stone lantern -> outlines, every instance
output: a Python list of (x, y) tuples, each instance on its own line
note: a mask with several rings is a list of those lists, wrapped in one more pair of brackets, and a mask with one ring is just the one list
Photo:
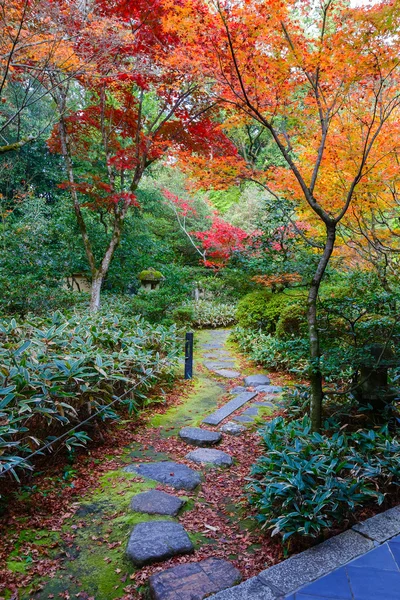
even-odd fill
[(154, 269), (154, 268), (150, 268), (142, 271), (138, 276), (138, 278), (141, 282), (142, 289), (148, 292), (159, 289), (161, 282), (165, 279), (161, 272)]

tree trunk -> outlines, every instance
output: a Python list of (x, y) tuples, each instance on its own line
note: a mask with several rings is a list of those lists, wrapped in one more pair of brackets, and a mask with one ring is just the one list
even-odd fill
[(322, 386), (322, 374), (320, 368), (320, 339), (318, 327), (317, 306), (317, 301), (320, 285), (334, 248), (336, 233), (336, 224), (326, 224), (327, 235), (324, 250), (313, 278), (308, 295), (308, 324), (310, 344), (310, 366), (309, 373), (311, 393), (310, 412), (311, 422), (313, 431), (319, 431), (321, 426), (323, 391)]
[(98, 274), (92, 278), (91, 294), (90, 305), (90, 312), (92, 313), (98, 311), (100, 307), (100, 297), (101, 289), (103, 281), (103, 275)]

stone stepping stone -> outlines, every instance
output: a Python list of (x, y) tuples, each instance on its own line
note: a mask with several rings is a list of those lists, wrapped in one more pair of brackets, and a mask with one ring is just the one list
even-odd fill
[(151, 596), (154, 600), (202, 600), (210, 595), (231, 587), (240, 582), (242, 578), (240, 572), (229, 562), (219, 558), (212, 557), (199, 562), (188, 563), (177, 566), (151, 576), (149, 580)]
[(194, 490), (201, 482), (200, 474), (196, 471), (184, 465), (169, 461), (161, 461), (163, 462), (145, 463), (133, 464), (124, 468), (125, 472), (134, 472), (147, 478), (152, 479), (161, 483), (169, 485), (177, 489), (181, 489), (189, 491)]
[(212, 371), (218, 375), (219, 375), (228, 379), (232, 379), (236, 378), (240, 376), (240, 372), (228, 369), (217, 369)]
[(200, 447), (204, 447), (211, 446), (217, 444), (221, 441), (222, 437), (221, 433), (195, 427), (184, 427), (179, 433), (180, 438), (186, 442), (193, 445)]
[(180, 498), (159, 490), (150, 490), (146, 492), (140, 493), (133, 497), (130, 505), (132, 510), (141, 513), (165, 515), (172, 516), (176, 516), (186, 501)]
[(217, 425), (231, 414), (237, 410), (247, 402), (256, 396), (258, 392), (243, 392), (234, 398), (226, 404), (210, 415), (203, 420), (203, 423), (211, 425)]
[(249, 416), (257, 416), (259, 411), (259, 407), (255, 406), (254, 406), (245, 410), (242, 414), (242, 415)]
[(233, 394), (238, 394), (246, 391), (246, 387), (242, 386), (235, 386), (234, 388), (230, 390), (230, 393)]
[(235, 362), (232, 360), (226, 360), (220, 359), (222, 360), (210, 361), (204, 361), (204, 365), (207, 369), (212, 371), (215, 372), (222, 370), (234, 370), (235, 366)]
[(253, 423), (255, 418), (249, 415), (247, 415), (247, 416), (243, 414), (242, 415), (235, 417), (234, 420), (241, 423)]
[(213, 449), (204, 448), (200, 448), (187, 454), (185, 458), (199, 464), (211, 465), (214, 466), (219, 467), (232, 466), (232, 457), (228, 454), (222, 451)]
[(261, 393), (261, 392), (271, 394), (277, 394), (282, 393), (283, 389), (283, 388), (279, 386), (267, 385), (259, 385), (261, 386), (256, 386), (258, 392)]
[(246, 387), (252, 387), (265, 386), (270, 384), (270, 378), (265, 375), (261, 374), (258, 374), (254, 375), (248, 376), (244, 378), (244, 383)]
[(126, 555), (135, 565), (139, 567), (156, 562), (169, 559), (174, 556), (194, 552), (194, 547), (187, 533), (181, 524), (169, 521), (153, 521), (136, 525), (131, 534), (126, 551)]
[(229, 435), (237, 436), (239, 435), (247, 429), (243, 426), (238, 424), (232, 421), (230, 421), (226, 423), (221, 427), (221, 431)]

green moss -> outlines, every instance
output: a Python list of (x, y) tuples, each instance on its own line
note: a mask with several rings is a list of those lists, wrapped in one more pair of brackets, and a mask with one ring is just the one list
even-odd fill
[(163, 414), (157, 415), (151, 420), (151, 427), (164, 427), (165, 431), (161, 431), (161, 435), (173, 435), (184, 426), (190, 425), (195, 426), (199, 425), (205, 416), (216, 408), (219, 398), (225, 392), (216, 382), (201, 375), (194, 380), (194, 388), (189, 396), (182, 404), (172, 407)]
[(6, 564), (8, 570), (14, 573), (25, 573), (27, 570), (28, 563), (21, 561), (16, 561), (8, 560)]
[(142, 281), (144, 280), (151, 281), (160, 281), (164, 279), (164, 277), (161, 272), (151, 268), (148, 269), (144, 270), (138, 275), (138, 279)]

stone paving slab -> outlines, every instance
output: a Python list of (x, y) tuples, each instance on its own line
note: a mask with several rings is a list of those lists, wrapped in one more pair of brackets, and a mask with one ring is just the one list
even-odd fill
[(185, 458), (194, 462), (200, 464), (210, 465), (218, 467), (227, 467), (232, 465), (232, 457), (228, 454), (222, 451), (214, 449), (204, 448), (200, 448), (187, 454)]
[(178, 497), (159, 490), (148, 490), (150, 491), (139, 493), (133, 497), (130, 505), (132, 510), (136, 512), (150, 514), (155, 514), (171, 516), (176, 516), (186, 501)]
[(153, 600), (202, 600), (211, 594), (232, 586), (241, 580), (241, 574), (230, 562), (217, 558), (209, 558), (202, 561), (180, 565), (156, 574), (150, 577), (150, 590)]
[(244, 378), (244, 382), (245, 386), (249, 387), (250, 386), (252, 387), (265, 386), (270, 384), (270, 380), (269, 377), (263, 374), (254, 374), (256, 375), (251, 375)]
[(211, 425), (217, 425), (231, 414), (237, 410), (247, 402), (254, 398), (257, 394), (257, 392), (243, 392), (234, 398), (226, 404), (210, 415), (203, 420), (203, 423)]
[(232, 379), (236, 378), (240, 376), (240, 372), (233, 370), (227, 369), (221, 368), (223, 369), (217, 369), (213, 370), (214, 373), (228, 379)]
[(153, 521), (145, 523), (140, 523), (136, 525), (131, 534), (126, 551), (127, 556), (135, 565), (140, 567), (149, 564), (160, 561), (165, 560), (177, 555), (190, 553), (194, 551), (194, 547), (187, 533), (181, 524), (169, 521)]
[(394, 536), (400, 533), (400, 507), (395, 507), (380, 514), (374, 516), (359, 524), (355, 525), (352, 529), (374, 541), (381, 543)]
[(152, 463), (141, 463), (130, 465), (124, 468), (124, 471), (136, 473), (145, 477), (173, 487), (179, 489), (190, 491), (196, 488), (201, 482), (200, 474), (196, 471), (184, 465), (170, 461), (163, 461)]
[(229, 435), (237, 436), (239, 435), (247, 429), (243, 426), (239, 424), (232, 421), (228, 421), (228, 422), (224, 424), (221, 428), (222, 433), (226, 433)]
[(205, 447), (215, 445), (221, 441), (222, 437), (221, 433), (215, 431), (211, 431), (206, 429), (202, 429), (197, 427), (185, 427), (180, 430), (179, 435), (182, 440), (189, 444), (194, 445), (200, 447)]

